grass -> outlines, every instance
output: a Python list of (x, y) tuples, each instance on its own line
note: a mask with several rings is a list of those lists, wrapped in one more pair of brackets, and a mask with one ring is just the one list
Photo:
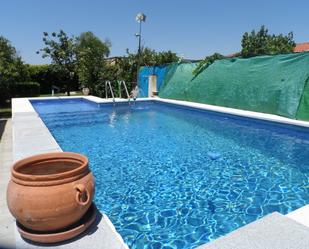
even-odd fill
[(10, 118), (11, 116), (11, 108), (10, 106), (6, 106), (2, 107), (1, 105), (0, 110), (0, 119), (3, 118)]

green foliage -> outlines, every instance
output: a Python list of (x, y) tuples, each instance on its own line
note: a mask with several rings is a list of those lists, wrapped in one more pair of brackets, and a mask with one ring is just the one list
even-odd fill
[(102, 84), (97, 84), (97, 91), (99, 94), (99, 96), (104, 96), (105, 92), (104, 91), (104, 84), (103, 86), (105, 80), (109, 80), (113, 83), (113, 87), (116, 91), (116, 94), (119, 94), (118, 89), (117, 80), (123, 80), (126, 82), (129, 92), (133, 89), (134, 84), (136, 84), (137, 76), (138, 66), (153, 66), (174, 62), (179, 60), (178, 56), (174, 53), (170, 51), (157, 52), (149, 48), (142, 48), (141, 51), (140, 57), (134, 53), (130, 53), (127, 49), (127, 56), (119, 58), (115, 65), (107, 65), (104, 71)]
[(3, 103), (11, 97), (10, 92), (11, 86), (16, 82), (24, 80), (29, 80), (29, 76), (28, 72), (27, 67), (23, 62), (20, 57), (17, 53), (15, 48), (11, 45), (10, 41), (0, 35), (0, 104)]
[(59, 33), (52, 32), (51, 36), (46, 32), (43, 33), (43, 41), (46, 46), (36, 53), (41, 53), (43, 58), (47, 57), (51, 59), (53, 67), (53, 70), (57, 72), (61, 75), (62, 81), (69, 95), (70, 90), (77, 87), (77, 85), (74, 79), (76, 60), (75, 46), (74, 37), (70, 37), (62, 30), (60, 30)]
[(210, 56), (207, 56), (203, 59), (205, 60), (200, 61), (195, 69), (194, 68), (193, 74), (195, 77), (208, 67), (217, 60), (222, 60), (220, 59), (226, 58), (224, 56), (218, 53), (214, 53), (214, 54)]
[[(55, 67), (52, 65), (44, 64), (46, 65), (28, 65), (28, 68), (31, 81), (39, 82), (40, 86), (40, 93), (43, 94), (50, 94), (51, 92), (53, 84), (54, 85), (58, 87), (64, 91), (66, 87), (64, 82), (66, 80), (61, 73), (63, 71), (57, 71), (57, 67)], [(74, 78), (73, 82), (77, 82), (77, 78)], [(76, 77), (75, 74), (74, 77)], [(74, 87), (77, 88), (77, 86)]]
[(108, 56), (110, 52), (110, 48), (111, 44), (108, 40), (103, 42), (91, 32), (83, 32), (76, 40), (76, 49), (77, 67), (77, 71), (79, 82), (81, 85), (89, 87), (92, 94), (97, 95), (98, 93), (96, 86), (102, 79), (105, 68), (106, 68), (104, 59)]
[[(263, 25), (257, 33), (254, 29), (251, 33), (246, 32), (243, 36), (241, 44), (242, 48), (240, 55), (246, 58), (261, 55), (271, 55), (287, 53), (291, 53), (296, 45), (293, 39), (293, 33), (291, 32), (285, 36), (281, 34), (277, 35), (270, 35), (267, 28)], [(193, 73), (195, 77), (215, 61), (226, 58), (220, 54), (216, 53), (212, 55), (205, 57), (205, 59), (199, 63)]]
[(250, 57), (260, 55), (272, 55), (292, 52), (296, 44), (293, 39), (293, 33), (291, 32), (286, 36), (281, 34), (277, 35), (272, 35), (268, 34), (268, 29), (263, 25), (257, 33), (254, 29), (251, 33), (246, 32), (243, 36), (242, 41), (242, 45), (241, 56), (246, 57)]
[(125, 77), (126, 81), (130, 81), (132, 82), (136, 81), (137, 77), (137, 74), (138, 66), (151, 66), (153, 67), (157, 65), (161, 65), (177, 61), (179, 60), (178, 56), (174, 53), (170, 51), (156, 52), (156, 51), (149, 48), (143, 48), (141, 51), (140, 55), (128, 52), (127, 51), (127, 56), (122, 58), (122, 61), (117, 65), (121, 68), (120, 69), (117, 76), (121, 78)]
[(36, 82), (17, 82), (19, 83), (12, 84), (10, 89), (10, 93), (11, 97), (35, 97), (40, 95), (40, 84)]
[[(174, 53), (170, 51), (156, 52), (156, 51), (149, 48), (143, 48), (141, 54), (141, 66), (153, 66), (165, 64), (177, 61), (179, 60), (179, 57)], [(133, 56), (138, 56), (134, 54)]]

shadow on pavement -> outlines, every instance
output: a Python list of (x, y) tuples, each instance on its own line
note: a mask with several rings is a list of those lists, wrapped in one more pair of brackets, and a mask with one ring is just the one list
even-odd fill
[(0, 142), (2, 138), (2, 137), (5, 127), (7, 120), (5, 119), (0, 119)]

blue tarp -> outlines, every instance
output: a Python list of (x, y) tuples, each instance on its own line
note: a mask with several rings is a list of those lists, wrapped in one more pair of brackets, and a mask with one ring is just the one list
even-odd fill
[(162, 86), (165, 76), (167, 67), (165, 66), (167, 65), (163, 65), (161, 66), (149, 67), (147, 66), (141, 67), (139, 71), (139, 88), (140, 92), (139, 93), (139, 97), (148, 97), (148, 77), (153, 74), (155, 74), (157, 77), (157, 90), (159, 91), (161, 86)]

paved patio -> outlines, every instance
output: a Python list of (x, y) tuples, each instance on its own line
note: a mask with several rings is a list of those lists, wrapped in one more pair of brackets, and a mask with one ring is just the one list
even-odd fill
[(12, 123), (11, 119), (2, 119), (0, 122), (0, 138), (1, 136), (0, 145), (0, 204), (0, 208), (1, 212), (0, 219), (0, 248), (6, 248), (8, 249), (15, 248), (15, 231), (14, 233), (15, 226), (15, 222), (14, 218), (10, 214), (6, 204), (6, 190), (7, 186), (10, 176), (10, 168), (13, 161), (12, 154)]
[(1, 120), (0, 125), (2, 133), (0, 145), (0, 208), (1, 212), (0, 221), (0, 249), (11, 249), (15, 248), (22, 249), (55, 248), (64, 248), (68, 249), (87, 248), (118, 249), (126, 249), (128, 248), (121, 237), (117, 232), (107, 216), (98, 212), (96, 221), (90, 229), (77, 238), (63, 243), (47, 245), (38, 244), (34, 244), (21, 238), (15, 226), (15, 220), (10, 213), (6, 204), (6, 190), (8, 182), (10, 178), (10, 168), (13, 162), (24, 157), (39, 153), (57, 151), (61, 151), (61, 149), (51, 135), (45, 125), (36, 113), (19, 113), (12, 116), (12, 120)]
[(309, 248), (309, 228), (285, 216), (275, 212), (232, 232), (208, 244), (198, 247), (198, 249), (305, 249)]

